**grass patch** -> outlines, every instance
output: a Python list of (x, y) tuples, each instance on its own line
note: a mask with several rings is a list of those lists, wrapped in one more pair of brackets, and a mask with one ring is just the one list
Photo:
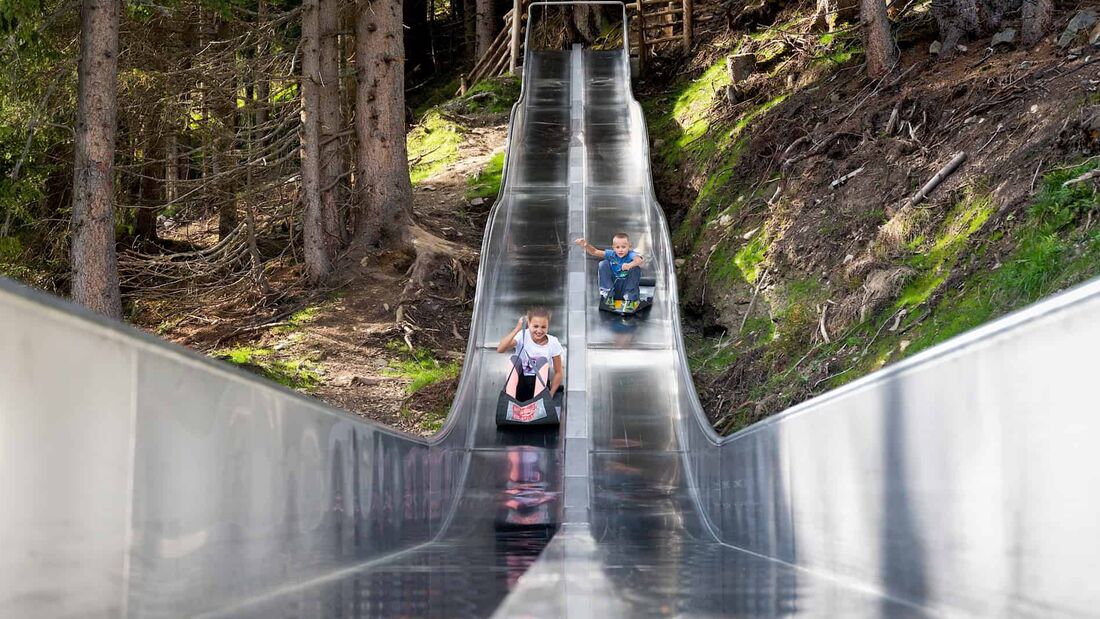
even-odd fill
[(505, 75), (481, 81), (472, 87), (464, 96), (457, 99), (464, 112), (469, 114), (482, 113), (500, 114), (509, 112), (514, 103), (519, 99), (521, 88), (521, 81), (518, 76)]
[(233, 348), (215, 352), (213, 356), (295, 390), (310, 392), (322, 383), (318, 365), (306, 359), (279, 359), (273, 350), (246, 346), (238, 346)]
[(454, 378), (460, 374), (461, 364), (457, 361), (443, 362), (435, 358), (430, 350), (419, 348), (411, 351), (406, 344), (398, 342), (391, 342), (386, 347), (391, 351), (398, 354), (399, 358), (391, 361), (389, 367), (385, 372), (387, 376), (404, 378), (410, 381), (407, 390), (409, 394), (415, 393), (421, 389), (442, 380)]
[(467, 179), (467, 188), (465, 194), (466, 199), (481, 198), (488, 199), (495, 198), (499, 193), (501, 187), (505, 153), (502, 151), (492, 156), (481, 170)]
[(956, 265), (971, 236), (982, 227), (995, 210), (990, 193), (984, 188), (968, 190), (964, 197), (952, 210), (938, 228), (933, 238), (927, 239), (923, 236), (914, 237), (906, 246), (914, 253), (907, 262), (920, 273), (903, 289), (896, 307), (913, 307), (925, 302), (942, 284)]
[(410, 177), (413, 184), (417, 184), (439, 173), (447, 166), (458, 160), (460, 146), (463, 140), (464, 127), (447, 119), (437, 110), (433, 109), (426, 114), (421, 122), (408, 133), (407, 140), (408, 155), (410, 164)]
[(307, 306), (291, 315), (285, 322), (286, 324), (275, 327), (271, 331), (280, 334), (287, 334), (299, 331), (312, 322), (316, 317), (320, 310), (320, 306)]
[(692, 372), (703, 372), (713, 374), (723, 371), (736, 361), (739, 350), (732, 343), (732, 339), (727, 334), (717, 338), (707, 337), (696, 333), (685, 336), (685, 344), (689, 366)]

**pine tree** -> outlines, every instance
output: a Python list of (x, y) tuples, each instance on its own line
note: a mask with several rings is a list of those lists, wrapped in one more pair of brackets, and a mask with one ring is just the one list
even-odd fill
[(78, 71), (78, 106), (75, 148), (72, 226), (72, 297), (74, 301), (108, 317), (121, 319), (122, 313), (115, 242), (114, 188), (113, 171), (116, 136), (119, 9), (119, 0), (84, 0), (82, 6), (81, 54)]
[(407, 158), (404, 94), (404, 57), (400, 0), (357, 0), (356, 38), (357, 90), (355, 120), (358, 147), (356, 172), (358, 211), (356, 235), (359, 245), (374, 246), (380, 243), (399, 244), (404, 243), (412, 200), (412, 192)]

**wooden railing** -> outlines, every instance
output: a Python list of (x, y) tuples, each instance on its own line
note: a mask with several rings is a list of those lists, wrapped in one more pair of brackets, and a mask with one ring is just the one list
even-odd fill
[[(659, 46), (678, 43), (686, 53), (692, 49), (695, 20), (694, 0), (635, 0), (626, 5), (632, 28), (630, 53), (639, 59), (639, 68), (644, 69), (647, 60)], [(530, 0), (513, 0), (513, 8), (504, 15), (504, 26), (468, 74), (463, 76), (459, 94), (464, 94), (469, 87), (484, 79), (516, 72), (522, 60), (522, 46), (527, 19), (525, 7)], [(518, 25), (514, 23), (513, 17), (517, 14), (521, 15)]]
[[(463, 77), (459, 94), (464, 94), (467, 88), (485, 79), (516, 72), (521, 62), (523, 33), (527, 18), (522, 9), (522, 0), (515, 0), (515, 6), (504, 15), (504, 26), (492, 42), (486, 52), (475, 64), (471, 71)], [(523, 15), (518, 28), (514, 26), (513, 17), (518, 11)]]
[(690, 52), (693, 42), (695, 19), (694, 0), (636, 0), (626, 5), (632, 27), (631, 54), (638, 58), (640, 70), (644, 70), (647, 60), (655, 51), (656, 47), (669, 44), (679, 44), (685, 53)]

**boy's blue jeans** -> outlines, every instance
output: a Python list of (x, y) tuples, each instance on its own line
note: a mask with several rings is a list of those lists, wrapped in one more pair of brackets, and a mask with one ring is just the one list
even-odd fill
[(615, 277), (607, 260), (603, 260), (599, 263), (598, 276), (600, 292), (609, 291), (612, 299), (619, 297), (626, 301), (638, 300), (640, 295), (640, 286), (641, 272), (639, 268), (635, 268), (625, 271), (625, 277)]

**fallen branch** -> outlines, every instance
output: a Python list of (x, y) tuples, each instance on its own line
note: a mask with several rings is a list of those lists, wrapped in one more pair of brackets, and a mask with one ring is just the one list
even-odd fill
[(923, 201), (933, 191), (949, 176), (957, 170), (966, 159), (967, 155), (965, 151), (961, 151), (953, 157), (951, 161), (937, 172), (910, 200), (911, 204), (916, 205)]
[(898, 120), (899, 114), (899, 110), (898, 106), (900, 104), (896, 104), (892, 111), (887, 125), (885, 131), (885, 136), (891, 136), (896, 128)]
[(738, 331), (739, 334), (743, 333), (744, 328), (755, 304), (756, 300), (770, 269), (770, 264), (763, 272), (758, 280), (751, 299)]
[(832, 344), (826, 328), (826, 322), (827, 310), (829, 306), (829, 302), (827, 302), (822, 306), (819, 324), (819, 330), (825, 344)]
[(832, 181), (830, 185), (831, 189), (835, 189), (844, 184), (849, 180), (860, 174), (865, 168), (861, 166), (861, 167), (833, 181)]
[(1100, 168), (1096, 168), (1073, 179), (1066, 181), (1060, 187), (1065, 188), (1075, 184), (1078, 184), (1100, 176)]

